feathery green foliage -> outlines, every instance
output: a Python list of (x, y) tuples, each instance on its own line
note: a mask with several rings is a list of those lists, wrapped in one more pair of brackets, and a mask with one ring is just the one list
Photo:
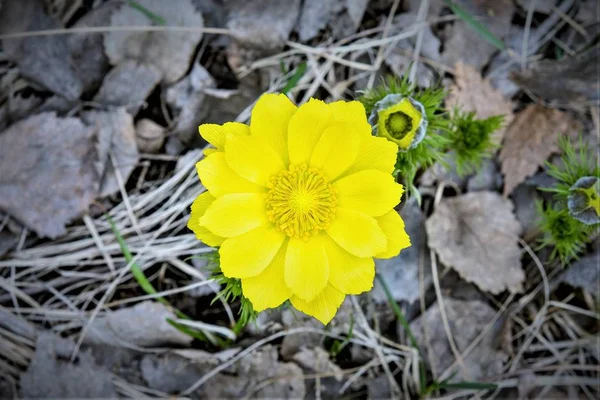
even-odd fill
[(208, 266), (211, 271), (210, 278), (215, 280), (220, 285), (224, 287), (215, 299), (213, 299), (213, 303), (220, 298), (229, 303), (239, 299), (241, 304), (239, 314), (239, 318), (233, 330), (237, 334), (250, 322), (256, 319), (257, 314), (254, 310), (251, 302), (243, 294), (241, 280), (239, 279), (226, 277), (222, 272), (220, 266), (220, 259), (218, 251), (215, 251), (204, 256), (204, 258), (208, 260)]
[(555, 193), (559, 200), (566, 200), (570, 192), (571, 187), (581, 178), (587, 176), (591, 176), (600, 177), (600, 167), (598, 164), (598, 159), (592, 152), (587, 143), (584, 142), (581, 135), (577, 142), (577, 149), (568, 137), (562, 135), (559, 139), (558, 145), (562, 153), (560, 165), (555, 165), (549, 162), (546, 162), (547, 173), (558, 181), (554, 188), (538, 188), (541, 190)]
[(457, 173), (462, 176), (472, 173), (479, 169), (484, 159), (491, 158), (498, 146), (492, 140), (492, 136), (493, 132), (500, 128), (504, 120), (504, 115), (493, 116), (486, 119), (475, 119), (475, 112), (462, 112), (458, 109), (454, 109), (452, 114), (451, 123), (451, 128), (449, 132), (450, 148), (456, 152), (456, 159)]

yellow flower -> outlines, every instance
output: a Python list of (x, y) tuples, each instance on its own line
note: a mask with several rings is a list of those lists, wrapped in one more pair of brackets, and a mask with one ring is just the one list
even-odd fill
[(222, 126), (209, 124), (200, 126), (200, 135), (215, 147), (197, 166), (198, 175), (209, 192), (201, 194), (193, 204), (189, 226), (200, 240), (211, 246), (219, 246), (221, 270), (225, 276), (240, 279), (244, 296), (251, 301), (256, 311), (277, 307), (287, 300), (297, 309), (318, 319), (325, 324), (331, 320), (347, 294), (359, 294), (372, 288), (375, 273), (373, 257), (391, 258), (410, 245), (402, 220), (394, 208), (399, 202), (403, 189), (391, 176), (396, 159), (397, 147), (385, 139), (372, 136), (363, 106), (358, 102), (337, 102), (329, 104), (313, 99), (298, 108), (284, 95), (266, 94), (259, 99), (252, 112), (250, 126), (238, 123), (227, 123)]
[(393, 93), (388, 95), (378, 102), (375, 105), (369, 119), (375, 135), (384, 137), (397, 144), (399, 149), (403, 151), (414, 148), (417, 144), (421, 142), (425, 135), (427, 126), (427, 121), (424, 107), (418, 102), (411, 98)]

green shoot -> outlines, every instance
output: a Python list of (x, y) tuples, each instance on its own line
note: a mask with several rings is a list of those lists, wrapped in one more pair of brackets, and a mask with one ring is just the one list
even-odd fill
[(289, 79), (286, 85), (282, 90), (281, 93), (286, 94), (296, 86), (304, 74), (306, 70), (307, 66), (307, 62), (301, 62), (303, 63), (299, 64), (294, 73)]
[[(111, 227), (111, 229), (127, 262), (132, 264), (131, 265), (130, 269), (135, 280), (145, 293), (153, 295), (158, 293), (152, 284), (147, 278), (143, 272), (136, 263), (132, 263), (133, 257), (123, 237), (111, 218), (107, 215), (107, 219)], [(193, 337), (202, 341), (206, 341), (212, 338), (211, 342), (214, 344), (220, 344), (225, 343), (212, 335), (207, 335), (202, 332), (198, 332), (177, 323), (171, 319), (167, 319), (168, 323), (183, 333)], [(171, 305), (167, 300), (159, 296), (156, 300), (173, 310), (173, 311), (178, 318), (191, 320), (191, 318)]]
[(506, 47), (504, 43), (499, 39), (480, 22), (476, 19), (470, 14), (455, 3), (450, 1), (446, 1), (446, 3), (451, 9), (454, 14), (455, 14), (480, 35), (484, 39), (496, 47), (500, 50), (505, 50)]
[(143, 6), (137, 2), (132, 0), (128, 0), (128, 5), (132, 8), (140, 12), (146, 16), (148, 18), (155, 23), (159, 25), (166, 25), (166, 22), (164, 18), (156, 14), (150, 10)]

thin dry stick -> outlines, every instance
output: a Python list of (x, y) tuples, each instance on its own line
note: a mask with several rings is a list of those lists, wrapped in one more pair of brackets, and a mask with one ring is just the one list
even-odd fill
[(355, 296), (351, 296), (351, 300), (356, 313), (358, 317), (358, 321), (362, 326), (371, 340), (374, 346), (375, 351), (381, 361), (383, 369), (387, 376), (391, 391), (392, 397), (395, 398), (399, 396), (401, 392), (400, 388), (395, 380), (393, 375), (390, 370), (388, 365), (385, 361), (385, 358), (382, 351), (377, 339), (369, 325), (363, 312)]
[[(378, 50), (376, 60), (374, 64), (373, 72), (369, 78), (366, 89), (369, 89), (373, 87), (376, 75), (376, 71), (378, 71), (382, 64), (384, 60), (385, 45), (381, 45)], [(400, 2), (399, 0), (394, 0), (386, 21), (385, 27), (382, 35), (382, 39), (386, 39), (392, 24), (393, 19), (395, 15)]]
[[(414, 54), (413, 59), (413, 64), (410, 71), (409, 80), (412, 83), (416, 83), (416, 76), (418, 65), (419, 58), (421, 51), (422, 44), (425, 30), (423, 25), (420, 29), (417, 35)], [(417, 22), (424, 22), (427, 17), (429, 5), (429, 0), (422, 0), (421, 4), (418, 11), (417, 18)]]
[(102, 27), (88, 27), (61, 29), (51, 29), (2, 34), (0, 36), (0, 40), (22, 38), (40, 36), (64, 35), (73, 34), (97, 33), (116, 32), (185, 32), (213, 34), (217, 34), (228, 35), (232, 33), (229, 30), (220, 28), (194, 27), (166, 26), (106, 26)]

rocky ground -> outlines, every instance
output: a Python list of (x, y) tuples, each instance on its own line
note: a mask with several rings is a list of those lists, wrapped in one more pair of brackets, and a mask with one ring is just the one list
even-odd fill
[[(134, 0), (0, 0), (0, 397), (98, 398), (186, 396), (192, 398), (484, 398), (595, 399), (599, 391), (599, 241), (595, 238), (581, 258), (564, 269), (548, 261), (547, 251), (538, 251), (535, 200), (547, 196), (535, 188), (552, 184), (543, 162), (558, 162), (558, 134), (580, 135), (591, 146), (599, 145), (599, 56), (600, 10), (596, 0), (456, 0), (462, 14), (442, 0)], [(423, 204), (409, 198), (400, 209), (413, 245), (395, 258), (378, 261), (377, 270), (395, 302), (390, 304), (380, 281), (370, 293), (347, 300), (328, 327), (287, 308), (263, 313), (241, 333), (233, 330), (240, 304), (214, 300), (220, 287), (208, 279), (208, 252), (186, 227), (190, 205), (202, 188), (194, 168), (205, 145), (197, 133), (198, 124), (248, 120), (253, 103), (263, 92), (285, 92), (299, 105), (313, 96), (327, 101), (353, 98), (388, 75), (408, 74), (422, 88), (439, 83), (451, 91), (444, 105), (475, 112), (481, 118), (504, 113), (507, 125), (496, 134), (501, 150), (475, 174), (462, 176), (437, 164), (418, 175)], [(139, 283), (141, 273), (158, 292), (150, 295)], [(182, 332), (182, 327), (206, 333), (206, 341)], [(482, 22), (491, 38), (474, 28), (469, 18)]]

